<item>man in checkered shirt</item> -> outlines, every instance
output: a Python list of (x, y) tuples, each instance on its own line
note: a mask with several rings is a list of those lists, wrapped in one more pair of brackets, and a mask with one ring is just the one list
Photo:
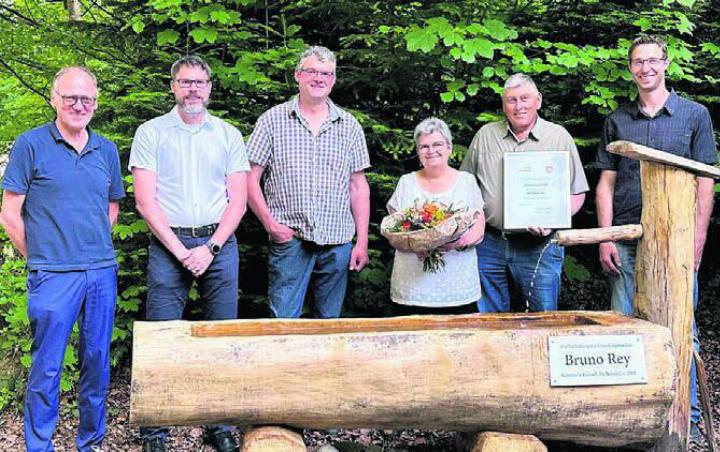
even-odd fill
[[(270, 109), (259, 118), (247, 145), (251, 169), (248, 179), (248, 204), (270, 235), (268, 295), (273, 316), (280, 318), (298, 318), (302, 313), (307, 287), (312, 284), (316, 317), (333, 318), (340, 316), (346, 290), (348, 269), (359, 271), (368, 263), (369, 187), (363, 171), (370, 166), (366, 142), (361, 126), (354, 117), (328, 99), (336, 78), (336, 58), (326, 47), (314, 46), (301, 53), (294, 75), (300, 93), (288, 101)], [(265, 177), (263, 189), (260, 182), (264, 173)]]

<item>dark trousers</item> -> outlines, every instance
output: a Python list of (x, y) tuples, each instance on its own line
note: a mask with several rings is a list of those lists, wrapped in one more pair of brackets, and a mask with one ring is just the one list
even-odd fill
[[(182, 318), (190, 289), (195, 278), (158, 240), (153, 237), (149, 247), (148, 270), (148, 293), (146, 309), (146, 320), (177, 320)], [(204, 317), (208, 320), (217, 320), (236, 319), (238, 311), (238, 293), (239, 259), (236, 237), (231, 236), (225, 244), (219, 254), (215, 257), (205, 273), (197, 278), (198, 290), (204, 305)], [(169, 433), (166, 427), (141, 427), (140, 432), (144, 441), (153, 438), (165, 439)], [(188, 249), (203, 245), (209, 240), (209, 236), (197, 237), (178, 233), (177, 236)], [(207, 434), (214, 434), (230, 430), (230, 426), (222, 425), (207, 426)]]

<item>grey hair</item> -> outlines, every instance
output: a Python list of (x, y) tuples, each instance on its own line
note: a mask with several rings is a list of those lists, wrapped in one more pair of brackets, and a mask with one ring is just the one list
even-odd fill
[(507, 90), (518, 87), (524, 85), (530, 85), (539, 95), (539, 91), (535, 83), (531, 77), (525, 74), (521, 73), (517, 73), (510, 76), (505, 83), (503, 89), (503, 97)]
[(431, 134), (437, 132), (441, 134), (445, 139), (448, 145), (452, 147), (452, 135), (448, 126), (443, 120), (435, 117), (431, 117), (423, 120), (417, 125), (414, 131), (414, 139), (416, 146), (421, 135)]
[(326, 47), (320, 46), (310, 46), (303, 51), (300, 55), (295, 70), (299, 71), (304, 68), (302, 66), (304, 60), (309, 57), (313, 56), (317, 58), (320, 62), (329, 62), (336, 66), (336, 57), (334, 53)]
[(53, 91), (56, 91), (58, 80), (72, 70), (79, 70), (87, 75), (91, 78), (97, 91), (97, 79), (93, 72), (87, 68), (83, 66), (68, 66), (59, 70), (55, 75), (53, 79), (52, 87)]
[(206, 72), (209, 80), (212, 75), (211, 69), (207, 62), (200, 57), (195, 55), (188, 55), (177, 60), (172, 64), (171, 69), (171, 76), (173, 80), (177, 74), (183, 66), (189, 66), (199, 68)]

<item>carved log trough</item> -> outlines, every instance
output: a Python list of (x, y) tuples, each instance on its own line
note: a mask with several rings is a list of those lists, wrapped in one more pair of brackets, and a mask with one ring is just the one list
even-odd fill
[[(404, 317), (377, 319), (294, 320), (269, 319), (208, 322), (136, 322), (134, 332), (131, 402), (131, 422), (140, 425), (193, 425), (221, 423), (244, 425), (287, 425), (310, 428), (362, 427), (392, 429), (407, 427), (464, 431), (498, 431), (607, 447), (651, 445), (663, 434), (675, 392), (677, 366), (669, 329), (649, 322), (608, 312), (569, 312), (550, 313)], [(547, 337), (571, 335), (604, 335), (637, 334), (643, 338), (648, 384), (578, 387), (550, 387)]]

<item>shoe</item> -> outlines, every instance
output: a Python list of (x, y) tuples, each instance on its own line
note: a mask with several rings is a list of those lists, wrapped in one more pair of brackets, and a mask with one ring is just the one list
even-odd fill
[(206, 434), (204, 437), (204, 441), (208, 444), (212, 446), (216, 451), (221, 452), (235, 452), (239, 450), (239, 445), (233, 437), (231, 433), (227, 431), (223, 431), (215, 434)]
[(151, 438), (143, 441), (143, 452), (166, 452), (165, 442), (160, 438)]
[(101, 445), (93, 445), (90, 447), (90, 451), (93, 452), (104, 452), (104, 450)]

